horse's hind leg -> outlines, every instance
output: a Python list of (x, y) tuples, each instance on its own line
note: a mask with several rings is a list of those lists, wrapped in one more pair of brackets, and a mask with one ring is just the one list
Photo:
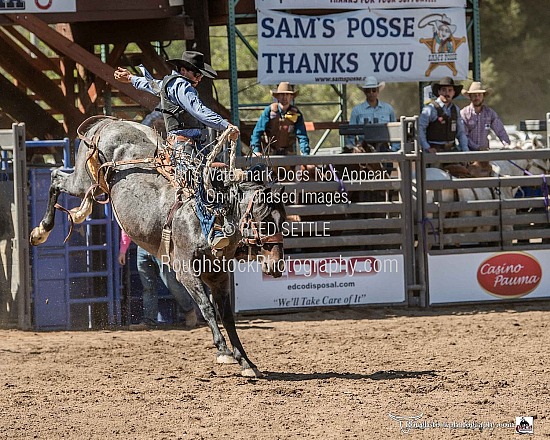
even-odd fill
[(69, 211), (71, 216), (74, 223), (79, 224), (83, 222), (92, 212), (93, 208), (93, 198), (91, 194), (83, 199), (81, 204), (77, 207), (73, 208)]

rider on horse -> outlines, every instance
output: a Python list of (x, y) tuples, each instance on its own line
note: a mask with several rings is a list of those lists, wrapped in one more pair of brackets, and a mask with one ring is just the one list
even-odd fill
[[(194, 51), (185, 51), (180, 59), (172, 59), (167, 61), (173, 68), (172, 72), (161, 80), (155, 80), (144, 67), (140, 66), (143, 76), (135, 76), (127, 69), (118, 67), (114, 74), (115, 79), (125, 83), (130, 83), (137, 89), (157, 95), (161, 98), (159, 111), (163, 113), (168, 136), (167, 140), (171, 150), (172, 164), (176, 171), (176, 179), (180, 184), (190, 185), (191, 174), (198, 175), (189, 168), (198, 162), (203, 164), (207, 152), (201, 141), (201, 128), (207, 126), (219, 131), (231, 129), (230, 140), (236, 140), (240, 134), (238, 128), (204, 105), (199, 98), (196, 88), (204, 76), (214, 78), (218, 75), (210, 65), (204, 62), (204, 54)], [(222, 209), (218, 202), (212, 202), (204, 190), (201, 180), (195, 194), (196, 210), (204, 234), (213, 250), (221, 250), (229, 244), (229, 239), (221, 228), (219, 216)]]

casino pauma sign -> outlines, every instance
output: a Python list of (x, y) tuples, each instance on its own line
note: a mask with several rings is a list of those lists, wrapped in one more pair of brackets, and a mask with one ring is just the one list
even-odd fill
[(537, 259), (527, 253), (519, 252), (507, 252), (497, 254), (490, 257), (483, 261), (479, 266), (477, 272), (477, 280), (480, 286), (488, 293), (500, 298), (519, 298), (524, 296), (536, 289), (542, 278), (542, 269)]

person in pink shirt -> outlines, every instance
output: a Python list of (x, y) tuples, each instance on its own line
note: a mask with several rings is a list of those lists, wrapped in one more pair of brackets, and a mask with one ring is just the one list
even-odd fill
[(506, 148), (510, 145), (510, 140), (508, 135), (505, 130), (504, 126), (496, 112), (484, 103), (485, 99), (492, 93), (492, 89), (488, 88), (484, 88), (480, 82), (473, 82), (470, 86), (468, 90), (462, 93), (469, 98), (472, 103), (461, 110), (461, 115), (468, 140), (468, 148), (473, 151), (488, 150), (489, 146), (488, 134), (491, 128)]
[[(197, 325), (197, 318), (193, 300), (183, 285), (177, 279), (174, 271), (165, 265), (161, 264), (157, 257), (151, 254), (141, 247), (137, 246), (137, 268), (143, 287), (143, 319), (139, 324), (129, 326), (133, 330), (153, 328), (158, 327), (158, 283), (160, 278), (183, 311), (185, 319), (185, 327), (192, 328)], [(131, 238), (127, 235), (125, 231), (121, 230), (121, 236), (118, 261), (123, 267), (126, 263), (126, 254), (131, 242)]]

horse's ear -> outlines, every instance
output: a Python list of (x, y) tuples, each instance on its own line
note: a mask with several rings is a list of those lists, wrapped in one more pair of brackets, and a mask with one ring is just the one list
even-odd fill
[(266, 176), (268, 171), (267, 166), (264, 164), (256, 164), (247, 171), (247, 181), (251, 182), (262, 183), (266, 180)]

